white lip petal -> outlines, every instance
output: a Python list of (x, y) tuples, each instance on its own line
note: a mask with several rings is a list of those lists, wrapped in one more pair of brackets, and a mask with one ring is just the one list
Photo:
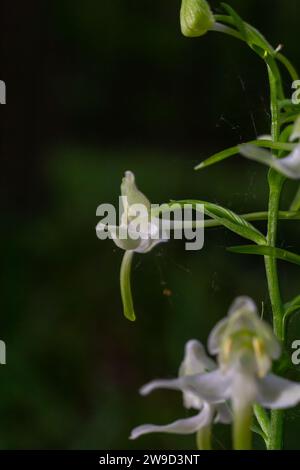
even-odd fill
[(188, 391), (190, 391), (196, 394), (204, 400), (211, 404), (220, 403), (226, 401), (230, 396), (232, 378), (230, 373), (224, 373), (219, 369), (213, 371), (208, 373), (191, 376), (187, 376), (182, 378), (183, 383), (183, 387)]
[(267, 408), (276, 409), (283, 409), (295, 406), (300, 402), (300, 383), (293, 382), (283, 378), (277, 376), (273, 374), (268, 374), (265, 378), (260, 380), (257, 382), (258, 390), (258, 395), (257, 399), (259, 403), (263, 406)]
[(145, 434), (154, 433), (162, 433), (185, 434), (192, 434), (211, 423), (213, 414), (213, 410), (211, 406), (205, 405), (201, 411), (201, 412), (194, 416), (193, 417), (179, 420), (167, 425), (156, 425), (148, 424), (142, 425), (134, 429), (130, 435), (130, 439), (135, 439)]
[(228, 373), (224, 374), (218, 369), (209, 373), (192, 375), (169, 380), (156, 380), (149, 383), (142, 387), (140, 390), (141, 395), (147, 395), (157, 389), (163, 389), (178, 390), (184, 392), (190, 392), (196, 395), (201, 399), (211, 404), (225, 402), (230, 396), (230, 389), (232, 381), (232, 376)]

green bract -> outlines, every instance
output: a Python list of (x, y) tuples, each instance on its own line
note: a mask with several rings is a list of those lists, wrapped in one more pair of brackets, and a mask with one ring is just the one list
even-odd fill
[(204, 0), (183, 0), (182, 3), (180, 15), (181, 26), (181, 30), (184, 36), (189, 37), (196, 37), (204, 35), (207, 31), (211, 29), (215, 22), (213, 14), (208, 3)]

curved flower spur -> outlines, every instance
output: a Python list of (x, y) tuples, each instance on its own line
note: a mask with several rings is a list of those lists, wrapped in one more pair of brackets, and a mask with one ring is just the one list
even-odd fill
[[(231, 402), (232, 412), (234, 449), (251, 449), (251, 431), (253, 407), (257, 403), (268, 409), (285, 409), (296, 405), (300, 400), (300, 384), (282, 378), (271, 373), (272, 361), (279, 358), (281, 353), (281, 348), (269, 325), (259, 318), (256, 306), (252, 299), (245, 297), (239, 297), (233, 303), (226, 318), (218, 323), (211, 333), (208, 342), (208, 348), (211, 354), (218, 356), (218, 368), (212, 360), (207, 357), (201, 344), (195, 341), (187, 342), (185, 357), (179, 378), (171, 380), (158, 380), (151, 382), (141, 389), (141, 394), (146, 395), (156, 389), (168, 389), (179, 390), (183, 392), (185, 406), (200, 409), (200, 413), (194, 417), (178, 421), (166, 426), (144, 425), (133, 430), (131, 438), (136, 438), (144, 434), (152, 432), (166, 432), (182, 434), (194, 433), (203, 429), (207, 433), (207, 428), (215, 421), (226, 423), (231, 422), (226, 403)], [(267, 444), (269, 436), (262, 433)], [(206, 448), (210, 447), (206, 439)]]

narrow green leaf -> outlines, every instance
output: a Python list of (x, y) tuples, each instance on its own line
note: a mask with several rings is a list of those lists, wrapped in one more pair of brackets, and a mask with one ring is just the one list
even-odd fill
[[(248, 23), (244, 22), (245, 27), (247, 31), (248, 42), (249, 46), (253, 48), (254, 45), (266, 52), (271, 56), (275, 56), (276, 53), (274, 49), (263, 35), (254, 27)], [(236, 22), (231, 16), (223, 15), (215, 15), (215, 20), (220, 21), (231, 26), (235, 26)]]
[(271, 426), (270, 419), (270, 418), (267, 412), (261, 405), (255, 403), (254, 408), (254, 413), (257, 420), (263, 433), (264, 437), (266, 440), (269, 435)]
[(211, 156), (199, 164), (193, 169), (197, 170), (202, 169), (217, 163), (226, 159), (232, 156), (239, 154), (239, 147), (243, 145), (253, 145), (258, 147), (267, 148), (278, 150), (291, 151), (295, 148), (295, 144), (282, 142), (273, 142), (270, 140), (254, 140), (249, 142), (232, 147), (226, 149)]
[(199, 164), (194, 168), (195, 170), (199, 170), (217, 163), (226, 159), (230, 157), (238, 154), (239, 152), (238, 146), (233, 146), (235, 147), (232, 147), (217, 153), (211, 156)]
[(228, 251), (235, 253), (251, 255), (255, 255), (268, 256), (283, 260), (295, 264), (300, 265), (300, 256), (286, 250), (272, 247), (267, 245), (255, 246), (257, 245), (246, 245), (244, 246), (236, 246), (227, 248)]
[(191, 204), (195, 209), (197, 205), (202, 204), (204, 207), (204, 211), (206, 215), (217, 221), (222, 225), (242, 237), (252, 241), (259, 244), (265, 244), (266, 240), (265, 236), (251, 224), (242, 217), (236, 214), (232, 211), (228, 209), (213, 203), (208, 202), (199, 200), (186, 200), (182, 201), (175, 201), (182, 205), (187, 204)]
[(131, 284), (131, 268), (132, 260), (134, 252), (132, 251), (125, 251), (122, 262), (121, 266), (120, 275), (120, 281), (121, 295), (123, 304), (124, 314), (127, 319), (131, 321), (135, 321), (136, 317), (135, 315), (132, 297)]

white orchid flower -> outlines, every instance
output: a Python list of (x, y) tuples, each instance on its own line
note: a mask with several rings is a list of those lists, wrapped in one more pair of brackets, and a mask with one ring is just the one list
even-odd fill
[(167, 241), (168, 237), (165, 231), (160, 231), (160, 227), (159, 218), (152, 217), (151, 212), (151, 206), (150, 202), (147, 198), (136, 186), (134, 173), (130, 171), (126, 171), (121, 183), (121, 205), (120, 226), (106, 225), (100, 222), (97, 226), (97, 233), (105, 231), (109, 232), (111, 237), (117, 246), (125, 251), (121, 266), (120, 275), (120, 281), (121, 293), (124, 310), (124, 315), (130, 320), (134, 322), (135, 318), (130, 281), (132, 258), (134, 253), (147, 253), (155, 247), (159, 243)]
[[(270, 373), (272, 361), (280, 357), (280, 346), (269, 325), (258, 317), (255, 303), (249, 297), (238, 297), (231, 307), (227, 318), (219, 322), (213, 330), (209, 338), (209, 352), (218, 355), (219, 368), (206, 373), (202, 370), (192, 375), (185, 375), (175, 379), (154, 381), (142, 388), (141, 393), (145, 395), (158, 388), (162, 389), (181, 390), (186, 397), (190, 394), (201, 403), (206, 405), (202, 409), (202, 413), (190, 419), (190, 427), (186, 420), (173, 423), (174, 429), (181, 433), (193, 432), (198, 424), (203, 425), (201, 419), (212, 410), (208, 405), (214, 405), (216, 410), (221, 405), (224, 410), (224, 403), (230, 400), (232, 404), (234, 420), (234, 440), (236, 449), (246, 449), (251, 448), (251, 434), (252, 412), (253, 405), (257, 403), (268, 409), (283, 409), (292, 407), (300, 403), (300, 384), (293, 382)], [(159, 432), (159, 428), (148, 425), (134, 431), (133, 437), (149, 432)], [(171, 432), (169, 428), (161, 428), (162, 431)], [(187, 422), (188, 432), (184, 426)]]
[(159, 218), (151, 218), (151, 206), (150, 202), (147, 198), (136, 186), (134, 174), (130, 171), (126, 171), (121, 183), (121, 205), (120, 226), (107, 225), (100, 222), (97, 226), (97, 232), (108, 231), (117, 246), (123, 250), (141, 253), (147, 253), (156, 245), (166, 240), (165, 234), (159, 237)]
[(189, 386), (176, 386), (176, 384), (184, 384), (186, 380), (195, 378), (205, 376), (206, 372), (216, 369), (217, 365), (212, 359), (207, 356), (201, 343), (196, 340), (190, 340), (186, 345), (184, 359), (179, 370), (179, 378), (174, 380), (158, 380), (151, 382), (143, 387), (139, 392), (143, 395), (147, 395), (154, 390), (162, 388), (178, 389), (183, 392), (183, 404), (186, 409), (197, 409), (199, 413), (189, 418), (179, 420), (167, 425), (158, 425), (148, 424), (137, 427), (132, 432), (130, 438), (135, 439), (145, 434), (152, 433), (197, 434), (198, 448), (210, 448), (210, 429), (213, 422), (229, 423), (231, 420), (231, 413), (226, 402), (212, 404), (203, 399), (202, 395), (197, 390)]

